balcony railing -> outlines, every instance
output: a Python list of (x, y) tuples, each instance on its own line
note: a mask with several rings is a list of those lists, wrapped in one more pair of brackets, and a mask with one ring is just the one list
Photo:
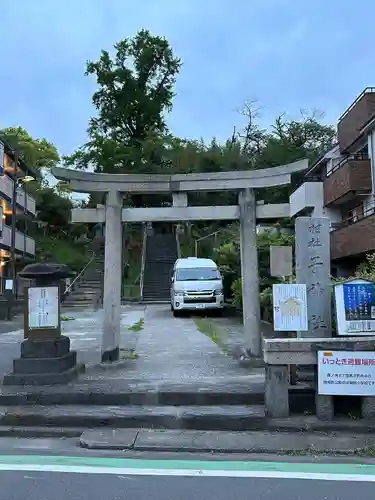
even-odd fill
[(327, 178), (346, 164), (351, 161), (356, 161), (369, 160), (369, 158), (368, 154), (362, 153), (355, 153), (357, 154), (352, 154), (344, 157), (341, 161), (336, 164), (326, 173), (325, 178)]
[(375, 214), (375, 196), (366, 207), (358, 207), (358, 212), (348, 217), (337, 223), (333, 223), (334, 230), (337, 230), (343, 227), (347, 227)]
[(349, 107), (345, 110), (343, 114), (339, 117), (338, 122), (341, 122), (350, 112), (361, 100), (366, 94), (371, 93), (375, 93), (375, 87), (366, 87), (364, 90)]
[[(15, 248), (21, 252), (24, 252), (31, 255), (35, 255), (35, 240), (16, 230), (15, 243)], [(0, 243), (7, 247), (11, 248), (12, 242), (12, 236), (11, 238), (12, 231), (11, 227), (7, 226), (8, 225), (3, 224), (2, 229), (2, 235), (0, 239)]]
[(331, 258), (334, 260), (347, 258), (347, 257), (364, 255), (375, 251), (375, 198), (370, 205), (363, 209), (359, 208), (357, 213), (347, 218), (341, 222), (333, 225), (333, 229), (331, 233)]
[(360, 195), (370, 193), (372, 189), (371, 166), (371, 162), (367, 155), (363, 154), (354, 154), (346, 157), (333, 167), (327, 174), (324, 180), (324, 204), (329, 205), (334, 203), (339, 204), (349, 201), (354, 197)]
[(364, 90), (348, 108), (339, 119), (338, 124), (338, 140), (340, 151), (343, 153), (349, 153), (354, 149), (354, 145), (358, 142), (362, 135), (362, 130), (369, 122), (375, 118), (375, 87), (369, 87)]
[[(25, 193), (25, 191), (21, 188), (17, 188), (17, 194), (16, 201), (18, 205), (26, 209), (26, 211), (36, 216), (36, 204), (35, 199), (31, 196)], [(12, 201), (13, 193), (13, 180), (6, 175), (2, 175), (4, 176), (0, 176), (0, 193), (4, 193)]]

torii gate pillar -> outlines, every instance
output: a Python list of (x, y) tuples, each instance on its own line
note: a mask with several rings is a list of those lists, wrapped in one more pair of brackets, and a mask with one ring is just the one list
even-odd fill
[(259, 279), (256, 230), (256, 203), (254, 189), (247, 189), (239, 193), (240, 223), (241, 272), (242, 280), (243, 320), (246, 350), (253, 356), (260, 357), (262, 352), (262, 341), (260, 325)]
[(122, 274), (122, 213), (123, 197), (120, 192), (113, 190), (106, 193), (105, 218), (105, 247), (104, 270), (104, 287), (103, 302), (104, 314), (103, 327), (102, 350), (102, 362), (110, 362), (119, 360), (119, 347), (121, 315), (121, 296)]

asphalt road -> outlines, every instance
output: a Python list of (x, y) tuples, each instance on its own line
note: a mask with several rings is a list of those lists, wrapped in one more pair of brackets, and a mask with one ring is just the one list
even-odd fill
[(7, 500), (79, 500), (118, 500), (122, 499), (153, 500), (236, 500), (240, 499), (263, 500), (314, 500), (318, 499), (333, 500), (351, 500), (355, 498), (370, 500), (374, 499), (374, 484), (364, 483), (310, 480), (218, 477), (174, 477), (169, 475), (155, 476), (143, 476), (127, 474), (112, 475), (89, 473), (67, 473), (24, 471), (1, 471), (0, 476), (0, 500)]
[(113, 500), (122, 499), (151, 500), (249, 500), (325, 500), (351, 500), (355, 498), (370, 500), (374, 499), (375, 477), (375, 463), (373, 459), (321, 457), (281, 457), (263, 456), (250, 458), (245, 456), (205, 456), (174, 454), (129, 454), (125, 452), (105, 453), (77, 448), (75, 440), (42, 440), (2, 438), (0, 442), (0, 500)]

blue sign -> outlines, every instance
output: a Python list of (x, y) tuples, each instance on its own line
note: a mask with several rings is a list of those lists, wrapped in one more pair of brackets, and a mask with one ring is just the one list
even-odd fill
[(371, 283), (346, 283), (343, 287), (345, 317), (346, 321), (361, 321), (375, 319), (375, 284)]

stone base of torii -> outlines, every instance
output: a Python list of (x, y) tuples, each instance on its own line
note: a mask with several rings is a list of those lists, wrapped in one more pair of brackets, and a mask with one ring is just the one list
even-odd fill
[[(102, 344), (102, 362), (119, 360), (120, 319), (122, 267), (122, 224), (128, 222), (154, 222), (159, 221), (180, 223), (184, 221), (203, 220), (240, 220), (241, 263), (243, 294), (243, 318), (245, 337), (244, 342), (247, 350), (251, 356), (260, 357), (262, 352), (262, 342), (260, 324), (259, 284), (256, 233), (257, 220), (275, 220), (289, 216), (289, 204), (256, 204), (255, 189), (260, 188), (281, 186), (291, 183), (291, 174), (307, 170), (308, 160), (301, 160), (296, 162), (282, 166), (258, 170), (176, 175), (148, 175), (102, 174), (59, 168), (53, 168), (52, 172), (56, 178), (68, 182), (71, 191), (86, 193), (100, 192), (106, 195), (105, 206), (89, 209), (72, 209), (72, 222), (81, 223), (105, 223), (105, 243), (104, 288), (103, 302), (104, 314)], [(238, 205), (230, 206), (188, 206), (188, 192), (238, 191)], [(123, 196), (128, 193), (137, 194), (171, 194), (173, 201), (173, 207), (147, 208), (123, 208)]]

